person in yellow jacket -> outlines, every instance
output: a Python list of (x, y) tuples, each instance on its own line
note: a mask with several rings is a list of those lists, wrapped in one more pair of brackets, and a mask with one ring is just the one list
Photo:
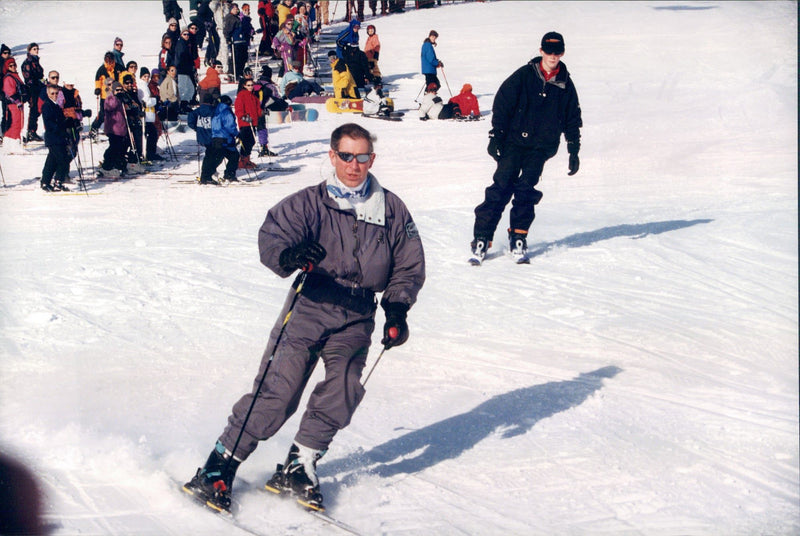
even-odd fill
[(334, 97), (339, 98), (361, 99), (360, 94), (351, 73), (343, 60), (338, 58), (335, 51), (329, 51), (328, 58), (331, 63), (333, 84), (334, 88)]
[(107, 91), (110, 85), (106, 84), (106, 80), (116, 81), (122, 72), (120, 68), (116, 63), (115, 56), (111, 51), (105, 53), (103, 65), (98, 68), (95, 78), (95, 88), (94, 93), (98, 100), (98, 111), (95, 119), (92, 123), (90, 129), (90, 138), (96, 141), (99, 127), (103, 124), (105, 116), (104, 109), (104, 103), (107, 96)]
[(289, 15), (293, 15), (291, 10), (293, 4), (293, 0), (282, 0), (276, 7), (278, 18), (278, 27), (282, 29), (286, 20)]

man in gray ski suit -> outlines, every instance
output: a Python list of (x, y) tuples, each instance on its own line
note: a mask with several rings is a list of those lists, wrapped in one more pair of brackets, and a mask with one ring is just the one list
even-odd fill
[(265, 486), (272, 492), (293, 494), (303, 506), (318, 510), (324, 509), (315, 467), (338, 431), (348, 425), (365, 392), (360, 381), (375, 324), (376, 293), (383, 293), (380, 303), (386, 315), (382, 343), (385, 348), (401, 345), (408, 339), (407, 312), (414, 303), (425, 279), (424, 251), (414, 222), (404, 203), (393, 193), (383, 188), (369, 171), (375, 159), (372, 135), (361, 126), (349, 122), (332, 131), (329, 159), (334, 167), (326, 181), (289, 196), (270, 209), (258, 235), (261, 262), (283, 278), (301, 269), (271, 334), (252, 390), (235, 403), (226, 427), (203, 468), (183, 489), (205, 505), (220, 511), (230, 510), (230, 488), (238, 465), (256, 449), (258, 442), (272, 437), (296, 411), (302, 394), (319, 358), (325, 364), (325, 377), (313, 390), (287, 458)]

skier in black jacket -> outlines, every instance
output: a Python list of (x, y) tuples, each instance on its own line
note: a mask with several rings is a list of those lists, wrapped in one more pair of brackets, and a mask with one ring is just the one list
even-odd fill
[(540, 56), (535, 58), (512, 74), (499, 88), (493, 103), (492, 129), (489, 134), (488, 152), (498, 162), (492, 184), (485, 190), (485, 200), (475, 208), (474, 239), (471, 244), (473, 255), (470, 261), (474, 264), (480, 264), (490, 246), (495, 231), (506, 205), (513, 198), (508, 232), (512, 254), (518, 264), (527, 262), (527, 233), (535, 217), (534, 206), (541, 200), (543, 193), (534, 189), (540, 178), (545, 162), (557, 153), (561, 134), (564, 133), (569, 153), (569, 175), (574, 175), (579, 167), (580, 129), (582, 125), (581, 112), (577, 93), (566, 66), (560, 60), (564, 53), (564, 38), (556, 32), (549, 32), (542, 38)]

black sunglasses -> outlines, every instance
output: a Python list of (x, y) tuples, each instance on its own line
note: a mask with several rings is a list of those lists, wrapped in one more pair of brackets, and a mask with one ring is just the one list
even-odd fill
[(359, 163), (363, 164), (368, 162), (371, 158), (372, 154), (370, 153), (355, 154), (347, 152), (342, 152), (336, 151), (336, 155), (343, 161), (347, 163), (351, 162), (354, 159)]

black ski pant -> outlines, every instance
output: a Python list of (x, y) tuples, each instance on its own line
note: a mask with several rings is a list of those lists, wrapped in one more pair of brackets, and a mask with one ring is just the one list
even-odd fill
[(248, 157), (251, 153), (252, 149), (255, 144), (255, 139), (253, 135), (253, 127), (249, 126), (240, 127), (239, 134), (239, 138), (241, 142), (241, 157)]
[(43, 167), (41, 181), (42, 184), (51, 184), (54, 175), (57, 183), (61, 183), (68, 177), (71, 159), (66, 145), (53, 145), (48, 147), (49, 150)]
[(117, 169), (125, 171), (127, 167), (126, 156), (126, 152), (130, 144), (129, 136), (120, 136), (113, 134), (107, 133), (109, 146), (105, 152), (102, 167), (104, 170)]
[(39, 94), (43, 86), (39, 85), (34, 85), (29, 88), (31, 95), (29, 101), (28, 133), (36, 133), (38, 126), (38, 119), (40, 115), (39, 106)]
[(558, 149), (527, 148), (511, 144), (503, 146), (502, 154), (493, 177), (493, 183), (485, 189), (485, 200), (475, 208), (474, 238), (486, 238), (491, 241), (499, 221), (508, 202), (513, 201), (510, 213), (510, 229), (526, 234), (535, 217), (534, 206), (540, 202), (543, 194), (535, 188), (539, 181), (545, 162), (555, 154)]
[(100, 126), (104, 124), (104, 105), (105, 99), (98, 99), (98, 109), (97, 114), (94, 120), (91, 124), (90, 128), (93, 130), (98, 130)]
[(157, 129), (154, 122), (145, 122), (145, 129), (146, 147), (145, 151), (146, 159), (151, 162), (157, 153), (157, 142), (159, 137)]
[(212, 176), (223, 159), (227, 159), (224, 175), (226, 179), (234, 179), (238, 168), (239, 154), (235, 149), (222, 146), (222, 139), (218, 139), (221, 141), (212, 144), (207, 147), (201, 166), (201, 181), (210, 180)]

